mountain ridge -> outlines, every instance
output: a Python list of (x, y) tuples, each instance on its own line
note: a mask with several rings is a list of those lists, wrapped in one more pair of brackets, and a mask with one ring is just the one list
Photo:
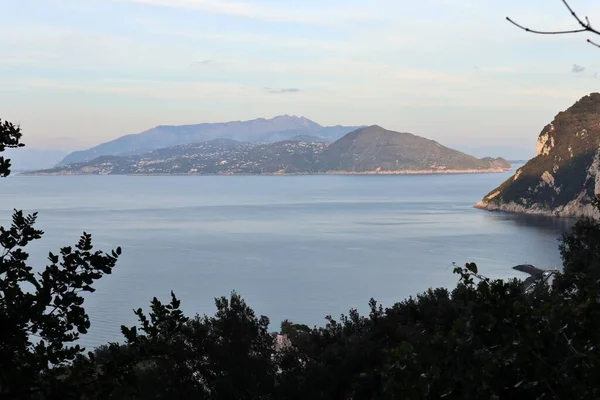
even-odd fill
[(303, 137), (268, 143), (253, 143), (221, 138), (198, 143), (192, 143), (158, 149), (139, 155), (116, 156), (103, 155), (89, 161), (58, 166), (51, 169), (36, 171), (37, 175), (102, 174), (295, 174), (340, 173), (365, 174), (376, 173), (388, 174), (399, 173), (449, 173), (472, 172), (502, 172), (508, 167), (499, 165), (492, 159), (479, 159), (444, 146), (435, 141), (411, 134), (391, 131), (375, 125), (354, 130), (331, 144)]
[(64, 165), (79, 162), (89, 161), (101, 155), (118, 155), (122, 156), (135, 155), (140, 155), (153, 150), (185, 144), (205, 142), (216, 138), (229, 139), (250, 142), (276, 142), (303, 135), (314, 136), (331, 142), (338, 139), (347, 133), (361, 127), (355, 126), (323, 126), (305, 117), (294, 116), (285, 114), (268, 119), (260, 118), (244, 121), (236, 121), (182, 125), (160, 125), (139, 133), (129, 134), (92, 147), (88, 149), (72, 152), (62, 159), (57, 165)]
[(477, 158), (444, 146), (433, 140), (409, 133), (388, 130), (378, 125), (373, 125), (353, 131), (331, 145), (328, 150), (335, 155), (334, 159), (339, 160), (340, 164), (337, 168), (330, 168), (361, 172), (379, 169), (391, 171), (412, 170), (475, 169), (482, 168), (483, 162)]

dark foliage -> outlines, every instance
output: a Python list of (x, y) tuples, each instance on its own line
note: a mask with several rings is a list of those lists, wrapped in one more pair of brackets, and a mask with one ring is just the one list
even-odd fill
[[(22, 134), (19, 127), (14, 125), (7, 121), (3, 122), (0, 118), (0, 154), (8, 148), (15, 148), (24, 146), (20, 141)], [(2, 156), (0, 156), (0, 177), (7, 177), (10, 173), (10, 160), (6, 159)]]
[[(276, 364), (273, 357), (273, 339), (267, 329), (269, 322), (266, 317), (257, 318), (254, 313), (237, 294), (233, 293), (230, 298), (221, 297), (215, 300), (217, 311), (214, 317), (202, 316), (186, 318), (179, 308), (179, 300), (172, 294), (171, 302), (165, 305), (156, 299), (152, 300), (150, 313), (147, 317), (141, 309), (136, 311), (139, 321), (139, 327), (121, 327), (127, 342), (122, 346), (103, 346), (93, 356), (94, 362), (84, 359), (79, 360), (79, 364), (89, 368), (90, 365), (103, 366), (102, 371), (96, 374), (98, 384), (85, 386), (81, 392), (88, 398), (135, 399), (200, 399), (204, 398), (219, 399), (255, 399), (270, 398), (274, 392), (276, 379)], [(109, 364), (118, 367), (120, 375), (115, 374), (108, 368)]]
[[(0, 398), (14, 398), (23, 399), (39, 396), (49, 397), (64, 394), (70, 390), (64, 379), (70, 364), (84, 350), (78, 345), (74, 344), (81, 334), (85, 334), (91, 325), (83, 307), (84, 299), (81, 292), (94, 292), (93, 283), (106, 274), (110, 274), (116, 262), (120, 249), (107, 254), (93, 250), (90, 234), (84, 233), (75, 247), (63, 247), (56, 256), (53, 252), (48, 255), (49, 265), (36, 270), (28, 264), (28, 254), (24, 249), (31, 242), (41, 238), (43, 232), (35, 228), (37, 214), (24, 215), (22, 211), (15, 210), (10, 228), (0, 227)], [(0, 125), (0, 150), (24, 146), (20, 143), (21, 130), (7, 121)], [(0, 175), (7, 176), (10, 172), (10, 161), (0, 157)]]

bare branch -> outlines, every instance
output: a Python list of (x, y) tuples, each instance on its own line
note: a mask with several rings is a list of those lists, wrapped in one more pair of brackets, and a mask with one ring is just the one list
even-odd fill
[(569, 34), (576, 33), (585, 32), (588, 30), (586, 29), (571, 30), (565, 31), (544, 31), (534, 30), (521, 25), (517, 23), (508, 17), (506, 17), (507, 20), (514, 25), (525, 31), (538, 34), (546, 34), (550, 35), (563, 34)]
[[(589, 32), (600, 36), (600, 31), (593, 28), (587, 16), (585, 17), (585, 21), (581, 19), (569, 4), (566, 0), (561, 0), (576, 21), (581, 27), (580, 29), (576, 29), (563, 31), (544, 31), (531, 29), (515, 22), (511, 18), (507, 17), (506, 18), (509, 22), (521, 29), (527, 32), (538, 34), (549, 35), (572, 34), (576, 33)], [(600, 48), (600, 44), (597, 43), (587, 38), (587, 42), (595, 46)]]
[(600, 48), (600, 44), (589, 39), (587, 39), (587, 42), (599, 48)]
[(591, 24), (587, 16), (585, 18), (587, 23), (584, 23), (578, 16), (571, 7), (566, 0), (562, 0), (563, 4), (564, 4), (571, 14), (580, 25), (587, 30), (591, 31), (597, 34), (599, 34), (599, 32), (592, 29)]

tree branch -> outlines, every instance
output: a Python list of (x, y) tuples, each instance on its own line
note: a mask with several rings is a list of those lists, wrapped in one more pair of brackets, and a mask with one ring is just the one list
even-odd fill
[(587, 16), (585, 18), (586, 22), (583, 22), (574, 11), (570, 6), (566, 0), (562, 0), (563, 3), (567, 8), (571, 14), (582, 27), (586, 30), (592, 32), (596, 34), (600, 34), (600, 32), (592, 28), (591, 24)]
[[(600, 36), (600, 32), (594, 28), (586, 15), (585, 20), (580, 17), (576, 13), (566, 0), (561, 0), (570, 13), (576, 21), (581, 27), (580, 29), (567, 30), (561, 31), (547, 31), (531, 29), (516, 22), (509, 17), (506, 17), (506, 20), (517, 27), (527, 32), (536, 34), (549, 35), (572, 34), (585, 32), (589, 32)], [(587, 42), (595, 46), (600, 48), (600, 44), (597, 43), (587, 38)]]
[(507, 22), (508, 21), (519, 28), (527, 32), (538, 34), (551, 35), (565, 34), (569, 34), (585, 32), (588, 30), (584, 28), (575, 30), (559, 31), (542, 31), (531, 29), (519, 24), (514, 21), (509, 17), (506, 17)]
[(587, 39), (587, 42), (599, 48), (600, 48), (600, 44), (589, 39)]

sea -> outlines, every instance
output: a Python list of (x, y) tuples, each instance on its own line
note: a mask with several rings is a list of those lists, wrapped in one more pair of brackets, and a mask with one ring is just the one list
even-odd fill
[(317, 327), (323, 325), (328, 314), (336, 318), (354, 308), (366, 313), (371, 297), (386, 307), (434, 287), (454, 288), (458, 280), (452, 265), (475, 261), (483, 275), (493, 278), (527, 277), (511, 268), (526, 262), (542, 268), (560, 268), (559, 238), (572, 227), (574, 220), (498, 213), (473, 209), (474, 204), (513, 172), (484, 174), (424, 175), (207, 176), (14, 176), (0, 180), (0, 225), (8, 226), (13, 208), (39, 212), (37, 226), (45, 232), (43, 238), (28, 246), (31, 264), (39, 270), (46, 265), (48, 252), (57, 253), (60, 247), (74, 245), (83, 231), (91, 233), (95, 248), (107, 251), (120, 246), (123, 252), (114, 271), (96, 283), (97, 292), (87, 295), (84, 305), (91, 318), (91, 330), (79, 340), (87, 348), (122, 340), (119, 326), (136, 324), (134, 309), (148, 309), (153, 296), (168, 302), (172, 290), (180, 300), (186, 315), (215, 313), (214, 299), (237, 291), (258, 315), (268, 315), (274, 332), (283, 318)]

